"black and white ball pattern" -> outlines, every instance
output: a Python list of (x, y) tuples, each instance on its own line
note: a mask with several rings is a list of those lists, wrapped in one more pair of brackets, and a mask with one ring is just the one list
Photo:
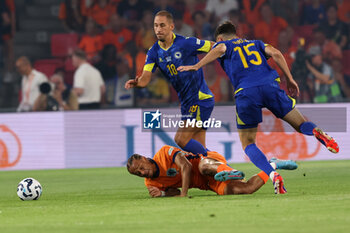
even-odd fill
[(33, 178), (25, 178), (18, 184), (17, 189), (17, 194), (20, 199), (24, 201), (25, 200), (38, 200), (40, 197), (42, 193), (42, 187), (40, 183), (36, 180)]

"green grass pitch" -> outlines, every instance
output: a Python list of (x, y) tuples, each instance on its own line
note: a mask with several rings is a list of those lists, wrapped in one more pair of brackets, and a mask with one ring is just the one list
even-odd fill
[[(271, 180), (253, 195), (230, 196), (218, 196), (213, 192), (194, 189), (190, 190), (191, 198), (150, 198), (143, 184), (143, 179), (129, 175), (125, 168), (77, 169), (59, 170), (21, 171), (6, 171), (0, 172), (0, 233), (34, 232), (41, 233), (67, 233), (72, 232), (76, 233), (141, 232), (181, 232), (185, 233), (196, 232), (238, 232), (242, 233), (255, 232), (315, 233), (326, 232), (350, 232), (350, 161), (321, 161), (319, 162), (299, 162), (299, 168), (295, 171), (281, 171), (289, 194), (283, 195), (274, 195)], [(43, 186), (43, 196), (37, 201), (21, 201), (16, 194), (16, 188), (19, 181), (26, 177), (32, 177), (38, 180)], [(235, 168), (244, 171), (248, 178), (259, 170), (251, 164), (234, 164)]]

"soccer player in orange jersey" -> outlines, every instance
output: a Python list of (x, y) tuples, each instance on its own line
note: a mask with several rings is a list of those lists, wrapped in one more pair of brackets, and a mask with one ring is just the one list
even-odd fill
[[(231, 168), (223, 156), (218, 153), (213, 151), (209, 151), (206, 157), (200, 154), (195, 155), (171, 146), (164, 146), (154, 155), (153, 159), (147, 158), (138, 154), (134, 154), (128, 159), (127, 168), (130, 173), (141, 177), (145, 177), (145, 183), (151, 197), (178, 196), (187, 196), (188, 189), (193, 188), (197, 188), (203, 190), (210, 190), (215, 192), (219, 195), (242, 194), (250, 194), (255, 192), (266, 183), (269, 178), (267, 174), (262, 171), (256, 175), (252, 176), (248, 181), (243, 181), (244, 173)], [(294, 161), (286, 160), (275, 160), (270, 164), (278, 169), (283, 169), (292, 170), (298, 168)]]

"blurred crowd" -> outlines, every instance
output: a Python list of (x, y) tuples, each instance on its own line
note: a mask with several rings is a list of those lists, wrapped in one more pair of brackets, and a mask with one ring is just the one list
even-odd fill
[[(26, 108), (44, 110), (47, 106), (38, 107), (40, 101), (46, 103), (52, 96), (56, 101), (54, 109), (98, 108), (102, 106), (137, 107), (177, 104), (177, 94), (159, 71), (153, 74), (152, 81), (146, 88), (133, 90), (124, 90), (124, 82), (141, 74), (148, 49), (157, 41), (153, 31), (153, 15), (160, 10), (166, 10), (173, 13), (176, 33), (186, 36), (194, 36), (201, 39), (214, 40), (213, 36), (216, 26), (226, 20), (232, 21), (237, 27), (238, 36), (247, 39), (259, 39), (279, 49), (284, 55), (294, 77), (298, 82), (301, 94), (297, 102), (316, 103), (350, 101), (350, 0), (173, 0), (62, 0), (59, 11), (59, 17), (67, 33), (73, 33), (79, 36), (78, 48), (73, 53), (73, 64), (76, 69), (72, 84), (65, 84), (66, 69), (58, 69), (52, 77), (39, 78), (32, 81), (33, 72), (20, 72), (20, 63), (31, 64), (25, 56), (16, 61), (17, 70), (23, 75), (22, 88), (22, 101), (29, 101), (31, 106), (19, 107), (19, 111), (26, 111)], [(212, 63), (204, 68), (204, 74), (207, 84), (214, 94), (216, 103), (233, 101), (233, 91), (228, 79), (217, 63)], [(1, 41), (9, 52), (4, 53), (4, 61), (14, 62), (11, 43), (6, 42), (6, 34), (10, 39), (14, 32), (11, 7), (1, 5), (1, 30), (7, 30)], [(82, 67), (95, 74), (96, 90), (91, 91), (89, 85), (79, 80), (77, 73), (82, 73)], [(41, 83), (49, 81), (51, 87), (44, 102)], [(25, 100), (26, 96), (38, 83), (40, 84), (33, 100)], [(281, 76), (281, 86), (285, 86), (283, 74), (273, 61), (269, 61), (271, 66), (277, 70)], [(65, 95), (66, 100), (62, 101), (64, 89), (69, 91)], [(54, 94), (58, 86), (62, 89), (59, 94)], [(75, 103), (68, 106), (68, 99)]]

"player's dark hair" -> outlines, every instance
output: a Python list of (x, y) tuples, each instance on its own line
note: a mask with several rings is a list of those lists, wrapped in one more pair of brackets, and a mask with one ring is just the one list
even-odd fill
[(218, 38), (218, 35), (236, 35), (236, 29), (235, 25), (231, 22), (229, 21), (225, 21), (225, 22), (221, 24), (216, 28), (215, 35), (214, 35), (216, 40), (217, 36)]
[(155, 17), (158, 16), (164, 16), (171, 22), (173, 22), (173, 16), (170, 12), (163, 10), (159, 11), (155, 16)]
[(127, 164), (127, 169), (129, 172), (129, 169), (131, 166), (134, 160), (138, 160), (142, 158), (142, 156), (138, 154), (134, 154), (128, 159)]
[(87, 58), (86, 54), (83, 50), (79, 49), (77, 49), (73, 51), (73, 55), (81, 59), (86, 60)]

